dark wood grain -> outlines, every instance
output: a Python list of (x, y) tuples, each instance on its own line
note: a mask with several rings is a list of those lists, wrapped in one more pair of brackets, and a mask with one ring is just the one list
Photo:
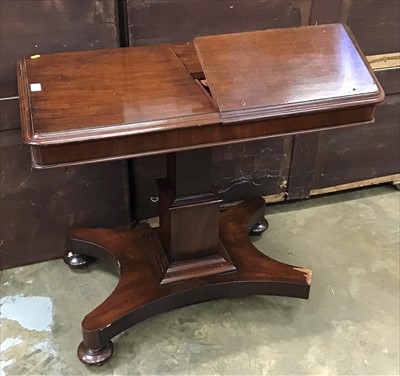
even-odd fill
[(315, 160), (315, 171), (312, 188), (317, 189), (329, 187), (392, 175), (400, 173), (400, 146), (399, 142), (400, 136), (399, 126), (400, 112), (400, 95), (390, 95), (377, 107), (375, 124), (363, 125), (357, 127), (345, 129), (341, 131), (327, 130), (320, 132), (318, 146), (319, 150)]
[[(189, 43), (171, 44), (170, 46), (185, 66), (189, 73), (195, 78), (204, 80), (205, 76), (199, 60), (193, 43)], [(400, 92), (400, 68), (389, 68), (382, 68), (373, 71), (384, 90), (385, 94), (394, 94)], [(333, 1), (327, 2), (323, 0), (327, 6), (336, 3)]]
[(17, 97), (12, 99), (4, 99), (0, 101), (0, 132), (8, 130), (20, 128), (20, 116), (19, 101)]
[(173, 153), (167, 156), (167, 171), (168, 183), (172, 190), (173, 196), (178, 197), (195, 196), (201, 194), (212, 192), (211, 170), (212, 152), (211, 148), (199, 149), (187, 152)]
[(287, 199), (296, 199), (309, 198), (313, 183), (316, 157), (318, 153), (318, 149), (319, 143), (318, 143), (320, 132), (312, 132), (305, 134), (294, 135), (293, 150), (291, 157), (290, 171), (288, 181)]
[(0, 138), (0, 234), (0, 269), (10, 268), (63, 257), (65, 250), (66, 232), (71, 225), (90, 226), (129, 226), (131, 222), (129, 212), (129, 196), (127, 180), (127, 170), (125, 162), (112, 162), (100, 164), (44, 170), (32, 170), (29, 146), (21, 143), (21, 130), (1, 131)]
[(262, 140), (222, 146), (213, 148), (213, 184), (219, 196), (226, 202), (231, 202), (246, 199), (247, 197), (260, 196), (273, 196), (283, 198), (287, 189), (287, 185), (292, 152), (293, 136), (280, 136)]
[[(342, 0), (313, 0), (312, 5), (310, 19), (310, 25), (316, 25), (334, 23), (341, 23), (345, 24), (345, 12), (346, 8), (342, 6)], [(343, 8), (343, 17), (341, 17), (342, 13)]]
[(382, 69), (375, 71), (375, 74), (382, 86), (384, 90), (386, 95), (395, 94), (396, 94), (400, 93), (400, 67), (395, 68)]
[(184, 65), (189, 73), (195, 78), (200, 79), (205, 79), (204, 74), (199, 60), (193, 42), (179, 43), (170, 45), (171, 48), (180, 60)]
[(399, 21), (400, 9), (400, 1), (394, 0), (313, 0), (310, 24), (344, 23), (348, 25), (354, 34), (364, 54), (369, 55), (396, 52), (400, 51), (400, 25)]
[(160, 239), (169, 261), (179, 261), (218, 254), (219, 241), (218, 237), (219, 209), (221, 201), (212, 191), (211, 171), (212, 149), (208, 148), (169, 154), (167, 160), (167, 178), (159, 181), (160, 234)]
[[(36, 165), (49, 165), (78, 163), (153, 154), (216, 145), (329, 126), (373, 120), (373, 108), (383, 97), (383, 91), (344, 28), (338, 25), (268, 31), (199, 38), (196, 42), (214, 98), (218, 103), (223, 122), (248, 122), (221, 126), (220, 117), (213, 100), (194, 80), (168, 45), (49, 55), (20, 62), (18, 75), (24, 141), (33, 145), (33, 158)], [(32, 92), (31, 84), (40, 83), (43, 89)], [(273, 58), (266, 50), (278, 52)], [(263, 122), (255, 120), (269, 118)], [(301, 50), (303, 43), (307, 48)]]
[(98, 162), (115, 159), (120, 159), (192, 149), (196, 148), (230, 144), (238, 142), (248, 141), (271, 137), (284, 134), (290, 135), (299, 132), (326, 127), (332, 127), (341, 124), (345, 126), (373, 120), (374, 110), (371, 106), (324, 112), (318, 112), (309, 114), (270, 119), (262, 121), (253, 121), (246, 123), (237, 123), (222, 126), (218, 124), (196, 127), (175, 128), (169, 131), (147, 133), (123, 137), (118, 137), (82, 142), (77, 142), (44, 146), (31, 146), (34, 167), (38, 168)]
[(13, 0), (1, 0), (0, 5), (1, 9), (0, 16), (0, 60), (1, 64), (0, 77), (0, 97), (8, 97), (17, 95), (17, 91), (15, 65), (17, 60), (30, 55), (70, 51), (89, 50), (118, 47), (119, 43), (117, 34), (118, 22), (114, 0), (91, 0), (77, 1), (63, 0), (51, 1)]
[(156, 182), (158, 180), (166, 177), (166, 155), (158, 155), (132, 159), (132, 187), (135, 196), (134, 200), (135, 204), (133, 214), (137, 220), (142, 220), (158, 216), (159, 215), (158, 196), (158, 186)]
[[(80, 253), (100, 258), (104, 257), (116, 267), (120, 275), (119, 283), (113, 293), (98, 307), (84, 318), (82, 324), (83, 338), (83, 346), (86, 350), (100, 348), (106, 345), (111, 338), (135, 324), (152, 316), (181, 306), (223, 297), (231, 297), (255, 294), (280, 295), (303, 298), (308, 298), (311, 280), (311, 270), (284, 264), (265, 256), (254, 247), (248, 237), (248, 228), (256, 223), (264, 212), (264, 201), (260, 198), (255, 198), (222, 213), (220, 219), (220, 240), (229, 252), (232, 262), (237, 270), (233, 272), (207, 275), (208, 270), (203, 270), (203, 278), (194, 278), (178, 283), (160, 284), (157, 273), (155, 273), (153, 255), (148, 253), (143, 247), (143, 239), (149, 236), (157, 236), (157, 230), (144, 226), (139, 226), (132, 230), (121, 230), (77, 228), (71, 229), (69, 247)], [(79, 357), (84, 361), (83, 354)]]
[(394, 181), (386, 177), (394, 176), (400, 172), (400, 145), (398, 141), (400, 138), (398, 122), (400, 115), (400, 95), (388, 95), (384, 101), (377, 106), (374, 124), (361, 124), (355, 127), (326, 130), (295, 136), (292, 156), (287, 199), (294, 199), (307, 198), (312, 194), (316, 194), (372, 184), (376, 184), (380, 181)]
[[(219, 214), (220, 200), (213, 191), (211, 167), (212, 157), (210, 146), (229, 144), (287, 134), (306, 134), (309, 130), (332, 128), (338, 129), (373, 120), (375, 106), (383, 97), (382, 90), (344, 29), (336, 25), (329, 27), (316, 27), (226, 36), (206, 38), (196, 45), (214, 98), (190, 75), (188, 70), (169, 46), (127, 48), (123, 50), (63, 54), (22, 61), (19, 65), (18, 80), (21, 99), (22, 122), (25, 141), (31, 144), (33, 161), (42, 166), (93, 162), (135, 156), (173, 152), (167, 158), (167, 178), (159, 181), (160, 215), (160, 228), (156, 230), (141, 226), (128, 230), (73, 228), (70, 232), (69, 254), (103, 257), (119, 266), (120, 282), (111, 296), (82, 321), (83, 342), (78, 349), (78, 356), (84, 363), (95, 364), (104, 361), (112, 355), (111, 338), (132, 325), (151, 316), (180, 306), (211, 299), (249, 294), (269, 294), (308, 298), (312, 271), (277, 262), (262, 254), (252, 245), (248, 237), (249, 230), (264, 219), (265, 201), (259, 196)], [(243, 91), (249, 93), (255, 79), (246, 83), (238, 79), (237, 92), (232, 85), (232, 77), (209, 75), (208, 67), (213, 71), (213, 60), (205, 62), (202, 52), (234, 50), (230, 56), (238, 61), (236, 69), (231, 61), (226, 70), (232, 74), (245, 76), (259, 68), (263, 55), (267, 66), (272, 59), (264, 50), (263, 40), (273, 44), (282, 41), (283, 54), (277, 53), (276, 75), (267, 74), (260, 67), (257, 79), (272, 81), (270, 96), (255, 100), (249, 111), (224, 105), (235, 102)], [(296, 49), (289, 49), (290, 42), (304, 42), (307, 51), (296, 62)], [(319, 65), (301, 65), (320, 56)], [(239, 49), (227, 45), (226, 39), (235, 39)], [(287, 72), (299, 67), (297, 81)], [(32, 91), (32, 83), (42, 83), (41, 91)], [(319, 81), (330, 84), (323, 90)], [(339, 86), (328, 81), (339, 79)], [(294, 59), (297, 65), (287, 65)], [(218, 101), (219, 112), (213, 102)], [(216, 67), (222, 68), (217, 58)], [(267, 108), (272, 114), (265, 116)]]
[(384, 53), (400, 52), (400, 2), (396, 0), (379, 0), (379, 3), (375, 0), (355, 0), (351, 1), (346, 0), (349, 2), (347, 21), (346, 22), (356, 36), (364, 54), (369, 55)]
[(271, 28), (279, 28), (308, 25), (311, 11), (311, 0), (281, 0), (277, 1), (261, 0), (143, 0), (127, 0), (130, 42), (132, 46), (186, 41), (192, 41), (196, 36), (257, 30)]
[(383, 92), (375, 78), (370, 67), (345, 29), (342, 25), (325, 25), (279, 30), (271, 30), (195, 38), (194, 43), (214, 99), (218, 105), (224, 123), (281, 116), (297, 113), (356, 106), (362, 104), (381, 102), (383, 98)]
[[(225, 202), (232, 202), (255, 196), (274, 196), (277, 200), (283, 199), (287, 188), (292, 151), (293, 136), (278, 136), (271, 138), (222, 146), (213, 148), (212, 173), (212, 184), (219, 197)], [(135, 194), (135, 217), (140, 220), (158, 216), (158, 192), (155, 180), (166, 176), (165, 161), (165, 156), (159, 155), (134, 159), (133, 170), (133, 183)]]
[[(301, 154), (295, 153), (291, 159), (292, 136), (285, 136), (238, 144), (220, 146), (214, 148), (213, 173), (213, 182), (221, 198), (226, 202), (237, 201), (253, 195), (276, 195), (276, 197), (286, 192), (289, 179), (288, 169), (292, 163), (291, 192), (287, 198), (293, 198), (308, 197), (312, 188), (312, 182), (315, 160), (309, 159), (316, 155), (297, 149)], [(135, 159), (134, 183), (135, 189), (135, 214), (137, 218), (142, 219), (158, 216), (158, 206), (156, 201), (158, 196), (155, 180), (167, 176), (164, 167), (164, 156), (153, 156)], [(204, 78), (204, 74), (197, 56), (193, 43), (184, 43), (170, 46), (184, 64), (189, 72), (195, 77)], [(400, 89), (400, 69), (380, 69), (374, 72), (386, 94), (398, 93)], [(316, 6), (316, 10), (323, 11), (320, 16), (333, 17), (335, 12), (337, 12), (336, 20), (340, 19), (340, 2), (322, 0), (324, 7)], [(312, 145), (319, 138), (314, 135), (296, 135), (297, 140), (302, 139), (308, 141), (306, 150), (310, 148), (316, 151), (317, 145)], [(379, 149), (380, 154), (387, 155), (386, 147)], [(385, 144), (390, 148), (390, 140)], [(340, 176), (340, 169), (335, 174)], [(368, 149), (368, 142), (364, 145)], [(320, 18), (320, 23), (325, 19)], [(304, 161), (304, 155), (308, 156)], [(360, 179), (364, 178), (360, 174)], [(304, 188), (301, 184), (305, 184)]]
[[(113, 49), (86, 52), (45, 55), (37, 59), (26, 59), (20, 64), (21, 73), (26, 72), (25, 80), (20, 78), (20, 91), (29, 105), (30, 117), (22, 120), (26, 123), (23, 128), (24, 140), (29, 143), (39, 144), (58, 143), (61, 136), (64, 142), (95, 138), (113, 137), (140, 133), (146, 130), (152, 132), (162, 129), (219, 122), (219, 116), (212, 103), (188, 73), (180, 61), (167, 45), (153, 47)], [(42, 89), (36, 92), (30, 86), (39, 83)]]

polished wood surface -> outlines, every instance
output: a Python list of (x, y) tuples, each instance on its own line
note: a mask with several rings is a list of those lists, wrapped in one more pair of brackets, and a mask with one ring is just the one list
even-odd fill
[[(228, 0), (204, 0), (199, 2), (176, 0), (152, 0), (150, 8), (137, 0), (92, 0), (82, 1), (60, 0), (56, 2), (24, 0), (1, 0), (1, 40), (0, 55), (1, 75), (0, 90), (3, 98), (0, 102), (0, 130), (15, 129), (0, 134), (0, 158), (4, 159), (0, 163), (6, 186), (2, 209), (5, 219), (16, 215), (19, 226), (10, 226), (10, 231), (4, 230), (8, 223), (0, 225), (6, 238), (0, 253), (3, 257), (0, 263), (5, 268), (62, 256), (60, 247), (36, 241), (49, 237), (44, 235), (50, 232), (53, 242), (63, 243), (62, 228), (68, 225), (68, 214), (72, 211), (64, 206), (59, 208), (58, 214), (65, 213), (63, 225), (50, 220), (50, 226), (46, 223), (52, 212), (44, 212), (42, 206), (33, 206), (25, 199), (26, 195), (52, 196), (53, 192), (46, 182), (53, 179), (54, 169), (37, 174), (34, 170), (26, 185), (19, 186), (26, 178), (30, 167), (29, 146), (19, 147), (20, 134), (19, 103), (17, 96), (15, 61), (29, 55), (116, 47), (158, 44), (165, 41), (192, 41), (194, 36), (300, 26), (339, 22), (348, 23), (365, 55), (382, 54), (399, 51), (400, 23), (396, 20), (400, 12), (400, 2), (396, 0), (347, 1), (337, 0), (284, 0), (276, 1), (254, 0), (237, 0), (231, 5)], [(391, 105), (377, 109), (375, 125), (358, 127), (347, 130), (333, 130), (329, 133), (341, 151), (341, 139), (360, 145), (346, 150), (345, 156), (341, 153), (334, 170), (323, 174), (324, 184), (342, 185), (357, 180), (359, 186), (365, 180), (398, 173), (398, 147), (396, 143), (400, 117), (392, 112), (392, 120), (388, 124), (386, 110), (396, 109), (393, 96)], [(291, 135), (251, 143), (218, 148), (218, 163), (214, 162), (216, 184), (226, 200), (235, 201), (250, 194), (274, 195), (284, 200), (285, 184), (280, 187), (285, 176), (275, 169), (275, 164), (291, 159), (290, 151), (286, 156), (269, 151), (257, 156), (256, 145), (276, 145)], [(132, 173), (135, 190), (135, 213), (140, 219), (157, 216), (157, 206), (149, 197), (157, 196), (155, 183), (151, 182), (152, 176), (159, 178), (163, 173), (155, 160), (163, 161), (161, 156), (134, 160), (135, 169)], [(387, 94), (396, 94), (400, 89), (400, 69), (385, 69), (374, 72)], [(245, 184), (235, 184), (246, 162), (229, 156), (240, 155), (242, 149), (254, 156), (254, 160), (248, 160), (248, 172), (254, 172)], [(77, 198), (88, 201), (80, 190), (62, 197), (75, 204)], [(332, 153), (324, 157), (324, 147), (320, 148), (319, 157), (331, 162), (336, 149), (326, 138)], [(89, 166), (73, 168), (82, 176), (103, 166)], [(17, 227), (31, 228), (29, 235), (21, 237), (12, 235)], [(95, 211), (89, 210), (92, 221), (106, 225)], [(115, 8), (115, 3), (127, 5), (128, 15), (123, 19), (125, 13)], [(57, 174), (68, 177), (74, 174), (64, 169), (58, 169)], [(93, 199), (97, 196), (97, 190), (92, 184), (89, 195)], [(318, 171), (320, 164), (315, 162), (315, 177), (322, 177)], [(125, 164), (116, 163), (109, 170), (116, 170)], [(75, 224), (86, 224), (81, 214)], [(305, 3), (312, 4), (311, 19)], [(130, 40), (121, 35), (128, 31), (129, 24)], [(178, 11), (183, 22), (177, 22), (176, 12)], [(123, 218), (122, 214), (115, 211), (112, 216)], [(68, 189), (76, 190), (78, 186), (69, 184)], [(40, 217), (30, 214), (36, 208)], [(275, 171), (264, 178), (269, 169)], [(21, 147), (26, 157), (21, 159)], [(107, 210), (103, 206), (105, 218)], [(39, 227), (39, 232), (32, 230)], [(195, 50), (193, 56), (197, 59)]]
[(219, 209), (221, 201), (213, 191), (211, 174), (212, 154), (211, 148), (207, 148), (184, 152), (167, 154), (167, 178), (158, 180), (159, 189), (160, 240), (170, 261), (179, 261), (208, 256), (218, 253), (219, 242), (218, 237)]
[(285, 264), (265, 256), (253, 246), (248, 236), (249, 227), (253, 226), (264, 216), (265, 204), (263, 198), (255, 198), (221, 213), (220, 217), (219, 236), (221, 243), (228, 249), (235, 271), (209, 275), (209, 264), (204, 262), (203, 268), (190, 270), (193, 277), (179, 283), (160, 283), (159, 276), (155, 271), (154, 264), (159, 262), (157, 256), (147, 251), (143, 246), (143, 239), (149, 237), (158, 238), (158, 230), (141, 225), (132, 230), (74, 228), (70, 230), (69, 247), (77, 252), (97, 258), (103, 258), (116, 267), (120, 275), (119, 283), (111, 295), (99, 306), (85, 317), (82, 323), (83, 339), (78, 355), (83, 362), (91, 364), (87, 358), (93, 350), (104, 348), (104, 354), (98, 353), (98, 357), (91, 362), (98, 363), (111, 355), (108, 344), (113, 337), (133, 325), (152, 316), (181, 306), (223, 297), (233, 297), (256, 294), (279, 295), (302, 298), (308, 298), (311, 280), (311, 270)]
[[(248, 294), (269, 294), (308, 298), (311, 279), (311, 270), (282, 264), (258, 252), (248, 238), (249, 231), (263, 223), (265, 203), (262, 198), (256, 197), (220, 214), (219, 209), (220, 200), (213, 191), (211, 176), (211, 152), (207, 147), (288, 133), (301, 133), (324, 127), (342, 127), (373, 120), (375, 105), (384, 95), (371, 72), (361, 69), (362, 58), (341, 26), (334, 25), (323, 29), (319, 27), (244, 34), (227, 36), (199, 38), (197, 48), (214, 97), (210, 96), (205, 86), (193, 77), (196, 68), (192, 61), (180, 62), (187, 56), (185, 47), (176, 53), (167, 45), (145, 48), (138, 48), (46, 56), (20, 62), (18, 67), (24, 137), (31, 144), (34, 163), (43, 166), (66, 165), (169, 152), (167, 160), (167, 178), (159, 181), (160, 228), (155, 230), (141, 225), (129, 230), (72, 228), (70, 232), (69, 250), (65, 260), (70, 266), (85, 266), (84, 254), (90, 257), (104, 257), (119, 267), (121, 281), (110, 297), (82, 321), (83, 342), (78, 349), (78, 357), (86, 364), (98, 364), (110, 357), (112, 352), (111, 338), (132, 325), (153, 315), (181, 306), (210, 299)], [(237, 66), (228, 61), (225, 72), (216, 74), (224, 57), (237, 60)], [(296, 41), (305, 45), (305, 53), (297, 59), (297, 48), (290, 47)], [(274, 57), (265, 53), (264, 42), (270, 45), (272, 37)], [(318, 63), (301, 66), (310, 59)], [(272, 71), (267, 69), (270, 62), (275, 62)], [(323, 63), (329, 64), (323, 69), (315, 69)], [(34, 91), (35, 84), (41, 83), (40, 90)], [(243, 94), (250, 95), (246, 103)], [(356, 92), (351, 87), (357, 83)], [(318, 36), (324, 41), (314, 40)]]
[[(31, 145), (34, 166), (38, 168), (87, 163), (164, 153), (225, 144), (288, 133), (293, 133), (328, 127), (373, 121), (375, 104), (383, 98), (383, 92), (344, 27), (340, 25), (322, 26), (197, 38), (195, 42), (213, 95), (213, 98), (195, 77), (201, 78), (200, 65), (192, 44), (166, 45), (50, 55), (20, 61), (18, 67), (22, 127), (24, 140)], [(40, 91), (32, 91), (32, 84), (41, 84)], [(234, 121), (226, 128), (222, 123)]]
[(129, 135), (191, 125), (214, 123), (219, 122), (219, 115), (212, 102), (189, 74), (181, 62), (168, 45), (149, 47), (117, 49), (109, 49), (97, 51), (48, 55), (26, 59), (19, 64), (19, 84), (22, 103), (28, 106), (26, 114), (22, 119), (24, 141), (37, 145), (69, 142)]
[(170, 130), (161, 132), (151, 132), (127, 136), (78, 142), (63, 143), (60, 137), (60, 143), (43, 146), (35, 145), (31, 146), (33, 164), (34, 168), (45, 168), (97, 162), (165, 153), (219, 145), (224, 145), (246, 141), (257, 140), (283, 134), (293, 134), (331, 127), (339, 129), (374, 120), (374, 106), (364, 106), (340, 110), (310, 113), (243, 123), (233, 123), (228, 125), (214, 124), (197, 127), (174, 128)]
[(202, 67), (199, 60), (193, 43), (179, 43), (175, 44), (170, 45), (171, 48), (184, 65), (189, 73), (191, 74), (193, 78), (198, 79), (203, 79), (205, 78)]
[(195, 46), (211, 91), (221, 113), (223, 122), (245, 121), (254, 118), (258, 119), (304, 112), (341, 108), (380, 102), (383, 98), (383, 92), (373, 75), (372, 71), (343, 25), (335, 24), (280, 30), (276, 29), (243, 33), (200, 37), (194, 39)]
[[(112, 337), (138, 322), (162, 312), (178, 307), (217, 298), (257, 294), (279, 295), (303, 298), (308, 298), (311, 281), (311, 270), (281, 263), (266, 256), (253, 246), (248, 235), (250, 230), (264, 223), (265, 201), (260, 197), (255, 197), (223, 212), (219, 210), (220, 201), (212, 192), (210, 171), (211, 155), (209, 148), (168, 155), (168, 177), (159, 182), (160, 211), (160, 228), (154, 229), (141, 224), (132, 229), (72, 228), (69, 232), (69, 242), (65, 262), (72, 267), (84, 267), (97, 258), (105, 258), (107, 262), (115, 265), (120, 275), (119, 283), (111, 295), (82, 321), (83, 342), (78, 347), (78, 359), (87, 364), (100, 364), (112, 356)], [(191, 182), (182, 178), (182, 171), (189, 168), (193, 170)]]

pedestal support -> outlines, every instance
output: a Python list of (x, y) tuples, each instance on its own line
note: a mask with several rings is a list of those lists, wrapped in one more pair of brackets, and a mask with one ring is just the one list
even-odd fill
[[(255, 197), (225, 211), (219, 212), (219, 200), (211, 190), (210, 176), (204, 169), (209, 169), (211, 161), (209, 151), (205, 153), (195, 153), (196, 157), (206, 157), (198, 163), (191, 153), (170, 156), (168, 164), (175, 163), (177, 168), (169, 166), (167, 179), (159, 182), (160, 196), (160, 227), (154, 229), (144, 225), (139, 225), (132, 229), (72, 228), (69, 232), (69, 252), (96, 258), (104, 258), (115, 266), (120, 275), (117, 287), (103, 303), (85, 317), (82, 323), (83, 341), (78, 350), (78, 356), (83, 363), (90, 364), (101, 364), (112, 355), (112, 338), (133, 325), (152, 316), (175, 308), (216, 298), (261, 294), (308, 298), (311, 279), (311, 270), (281, 263), (266, 256), (255, 248), (249, 239), (249, 231), (264, 220), (265, 202), (261, 197)], [(201, 191), (197, 193), (193, 190), (197, 181), (185, 182), (175, 173), (183, 166), (189, 167), (188, 161), (192, 161), (192, 168), (199, 171)], [(191, 177), (197, 180), (195, 172)], [(209, 182), (203, 181), (208, 176)]]

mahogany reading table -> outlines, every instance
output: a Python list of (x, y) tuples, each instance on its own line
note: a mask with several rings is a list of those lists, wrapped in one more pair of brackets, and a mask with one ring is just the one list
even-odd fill
[(156, 314), (189, 304), (222, 297), (264, 294), (308, 298), (311, 278), (311, 270), (281, 263), (264, 255), (253, 246), (248, 237), (249, 230), (263, 221), (265, 202), (261, 197), (253, 198), (220, 213), (220, 200), (213, 190), (210, 171), (212, 146), (242, 142), (287, 133), (304, 132), (327, 127), (337, 127), (372, 121), (376, 104), (383, 100), (384, 94), (355, 41), (343, 25), (323, 25), (300, 28), (261, 31), (195, 38), (194, 43), (206, 80), (199, 81), (202, 72), (191, 72), (191, 67), (198, 66), (197, 55), (188, 53), (183, 46), (164, 45), (35, 56), (17, 62), (23, 140), (30, 145), (34, 167), (40, 168), (89, 163), (163, 153), (167, 153), (167, 177), (158, 181), (160, 226), (156, 230), (141, 224), (131, 229), (71, 228), (65, 261), (72, 266), (84, 266), (94, 258), (102, 257), (119, 268), (120, 278), (117, 287), (104, 302), (84, 318), (82, 323), (83, 341), (78, 348), (78, 356), (85, 364), (100, 364), (112, 355), (112, 338), (136, 323)]

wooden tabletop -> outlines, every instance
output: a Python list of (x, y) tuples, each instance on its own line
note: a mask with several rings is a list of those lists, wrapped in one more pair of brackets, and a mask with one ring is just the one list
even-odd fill
[[(35, 167), (43, 167), (97, 162), (228, 144), (278, 135), (372, 121), (376, 104), (383, 99), (384, 93), (354, 41), (342, 25), (323, 25), (300, 28), (262, 31), (196, 38), (195, 45), (200, 63), (192, 44), (165, 45), (67, 53), (29, 57), (18, 62), (18, 77), (22, 131), (24, 142), (30, 144)], [(205, 73), (211, 93), (197, 80), (204, 77)]]
[(178, 127), (194, 126), (220, 122), (219, 114), (212, 101), (200, 86), (190, 75), (183, 64), (168, 45), (159, 46), (115, 49), (48, 55), (24, 59), (19, 66), (20, 78), (19, 82), (21, 99), (27, 104), (25, 120), (27, 124), (23, 128), (25, 141), (32, 144), (47, 144), (113, 137), (149, 132)]
[(212, 93), (221, 113), (223, 122), (232, 122), (248, 120), (254, 118), (260, 119), (297, 113), (338, 108), (382, 100), (383, 93), (373, 76), (370, 68), (344, 26), (339, 24), (331, 24), (298, 28), (280, 29), (201, 37), (196, 38), (194, 42), (206, 77)]

